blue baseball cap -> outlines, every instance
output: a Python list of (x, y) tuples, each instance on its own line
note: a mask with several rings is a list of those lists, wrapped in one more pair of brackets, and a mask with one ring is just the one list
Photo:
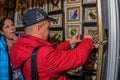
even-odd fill
[(56, 21), (56, 19), (54, 19), (48, 16), (46, 12), (42, 9), (38, 8), (33, 8), (35, 9), (29, 9), (23, 16), (23, 24), (25, 27), (30, 26), (42, 21), (47, 20), (45, 19), (52, 21)]

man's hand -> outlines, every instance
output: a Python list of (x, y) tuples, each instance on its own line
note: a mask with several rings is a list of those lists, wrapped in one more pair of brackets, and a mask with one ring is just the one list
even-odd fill
[(80, 38), (80, 34), (77, 34), (73, 36), (69, 41), (71, 45), (77, 43), (81, 42)]

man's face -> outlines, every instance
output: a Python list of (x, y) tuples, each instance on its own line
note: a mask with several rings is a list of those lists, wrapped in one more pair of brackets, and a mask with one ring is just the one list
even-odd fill
[(3, 31), (2, 32), (5, 37), (6, 35), (6, 39), (12, 39), (12, 38), (15, 34), (16, 33), (16, 29), (14, 24), (12, 20), (8, 19), (6, 19), (4, 23), (4, 25), (2, 29)]
[(47, 40), (49, 34), (50, 22), (51, 21), (45, 20), (45, 22), (43, 26), (41, 31), (42, 37), (44, 40)]

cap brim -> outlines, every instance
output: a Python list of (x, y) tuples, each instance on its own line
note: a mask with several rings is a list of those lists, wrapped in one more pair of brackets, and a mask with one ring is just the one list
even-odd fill
[(56, 22), (56, 19), (49, 17), (46, 18), (51, 21)]

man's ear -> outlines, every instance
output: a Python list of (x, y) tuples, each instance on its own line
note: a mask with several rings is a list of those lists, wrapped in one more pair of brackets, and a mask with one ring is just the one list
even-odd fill
[(4, 34), (1, 30), (0, 33), (1, 35), (5, 35)]
[(41, 30), (41, 25), (36, 25), (36, 30), (39, 30), (37, 31)]

